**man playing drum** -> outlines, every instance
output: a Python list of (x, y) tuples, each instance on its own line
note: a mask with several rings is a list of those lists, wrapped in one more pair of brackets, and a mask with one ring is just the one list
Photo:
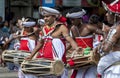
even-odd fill
[[(90, 22), (96, 21), (96, 23), (92, 24), (84, 24), (82, 23), (82, 19), (83, 15), (87, 14), (86, 13), (84, 9), (80, 10), (76, 12), (75, 11), (71, 13), (66, 14), (66, 16), (68, 19), (69, 17), (72, 23), (71, 32), (72, 32), (72, 36), (80, 47), (85, 48), (90, 47), (92, 51), (93, 45), (93, 33), (97, 33), (102, 34), (101, 28), (100, 30), (97, 26), (98, 22), (99, 24), (98, 20), (94, 20), (94, 19)], [(71, 77), (72, 78), (84, 78), (82, 77), (87, 78), (96, 78), (97, 73), (97, 69), (96, 66), (93, 65), (92, 67), (84, 68), (79, 68), (78, 72), (77, 70), (74, 71)]]
[(119, 0), (115, 0), (115, 1), (109, 4), (105, 4), (103, 1), (103, 5), (106, 10), (107, 10), (106, 17), (107, 15), (107, 20), (108, 22), (113, 24), (113, 25), (110, 29), (106, 39), (103, 42), (100, 49), (100, 53), (104, 54), (103, 55), (100, 60), (98, 64), (97, 70), (99, 75), (99, 78), (101, 74), (101, 78), (120, 78), (120, 20), (119, 22), (120, 18), (120, 2)]
[[(28, 20), (23, 22), (22, 21), (22, 25), (24, 29), (24, 32), (26, 33), (24, 33), (19, 36), (18, 34), (18, 39), (20, 37), (19, 41), (15, 44), (14, 48), (18, 50), (22, 50), (28, 52), (32, 52), (33, 50), (37, 44), (37, 37), (34, 32), (34, 27), (36, 24), (36, 22), (32, 19), (28, 18)], [(18, 74), (19, 78), (31, 78), (29, 77), (33, 78), (37, 78), (33, 76), (34, 75), (26, 74), (25, 75), (21, 72), (21, 68), (19, 68)]]
[[(60, 12), (54, 9), (47, 7), (40, 7), (40, 13), (44, 16), (45, 24), (45, 25), (42, 30), (42, 38), (39, 39), (39, 43), (33, 51), (31, 56), (28, 58), (32, 59), (32, 58), (38, 51), (39, 53), (37, 57), (38, 58), (44, 58), (53, 60), (58, 59), (62, 60), (65, 64), (66, 62), (66, 58), (65, 56), (66, 52), (65, 54), (66, 49), (65, 48), (65, 44), (64, 39), (66, 39), (71, 45), (74, 50), (79, 51), (79, 49), (76, 43), (69, 35), (68, 29), (67, 28), (64, 24), (59, 21), (58, 22), (59, 18)], [(65, 70), (63, 74), (62, 73), (61, 78), (68, 78), (68, 74), (66, 70)], [(55, 76), (55, 78), (57, 78), (57, 76)], [(54, 77), (50, 77), (53, 78), (54, 78)]]

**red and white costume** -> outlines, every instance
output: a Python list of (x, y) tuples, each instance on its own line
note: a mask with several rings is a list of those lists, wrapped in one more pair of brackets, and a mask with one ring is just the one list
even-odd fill
[[(36, 40), (33, 40), (28, 37), (23, 37), (25, 38), (21, 38), (20, 41), (19, 40), (16, 44), (15, 42), (14, 48), (18, 50), (23, 50), (27, 52), (32, 52), (36, 45)], [(29, 74), (24, 74), (21, 70), (21, 68), (19, 68), (18, 75), (19, 78), (38, 78), (36, 76)], [(30, 27), (35, 25), (35, 22), (23, 22), (22, 25), (26, 27)], [(23, 36), (27, 35), (27, 33), (25, 30), (24, 32), (24, 28), (21, 32), (21, 35), (25, 35)]]
[[(72, 75), (71, 78), (84, 78), (82, 77), (87, 78), (96, 78), (96, 75), (94, 75), (98, 73), (96, 73), (97, 71), (95, 66), (93, 66), (89, 68), (84, 69), (86, 68), (81, 68), (78, 70), (74, 70)], [(93, 48), (93, 35), (88, 35), (90, 36), (82, 37), (76, 37), (75, 39), (78, 45), (79, 46), (83, 48), (84, 48), (88, 47)], [(85, 71), (87, 72), (84, 72)]]
[[(84, 69), (85, 68), (81, 68), (78, 70), (74, 70), (72, 76), (71, 74), (71, 78), (96, 78), (96, 75), (93, 73), (97, 71), (98, 70), (94, 68), (97, 68), (93, 66), (92, 67)], [(75, 37), (75, 41), (77, 42), (78, 46), (83, 47), (81, 48), (85, 48), (88, 47), (93, 48), (93, 36), (90, 35), (90, 36), (81, 37), (78, 31), (79, 37)], [(82, 16), (86, 14), (86, 13), (84, 9), (82, 9), (82, 11), (75, 12), (66, 14), (66, 17), (70, 18), (74, 19), (72, 18), (76, 19), (77, 18), (78, 19), (84, 17)], [(72, 34), (71, 33), (71, 35), (72, 35)], [(85, 71), (85, 72), (84, 73), (84, 71)]]
[[(21, 38), (19, 48), (19, 50), (23, 50), (27, 52), (32, 52), (36, 45), (36, 40), (33, 40), (27, 37), (25, 38)], [(38, 78), (35, 76), (30, 74), (26, 74), (22, 73), (21, 68), (19, 68), (19, 73), (18, 71), (19, 78)]]
[(29, 38), (21, 38), (20, 42), (20, 46), (19, 50), (31, 51), (35, 48), (36, 42), (36, 41)]
[[(44, 26), (43, 31), (44, 36), (42, 38), (44, 39), (44, 43), (42, 47), (39, 51), (38, 59), (39, 58), (48, 58), (46, 59), (56, 60), (56, 58), (62, 60), (64, 62), (66, 62), (66, 59), (65, 54), (66, 56), (65, 51), (66, 51), (64, 41), (62, 39), (56, 38), (52, 38), (52, 36), (50, 36), (51, 32), (53, 32), (55, 28), (49, 28), (46, 26)], [(67, 78), (68, 77), (65, 73), (60, 77), (63, 78)]]

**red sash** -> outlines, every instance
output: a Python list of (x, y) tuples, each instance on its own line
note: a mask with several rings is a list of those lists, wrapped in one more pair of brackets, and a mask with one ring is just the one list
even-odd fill
[(77, 41), (78, 46), (82, 47), (83, 48), (89, 47), (93, 48), (93, 37), (89, 37), (91, 38), (75, 38), (76, 43)]
[(20, 46), (19, 50), (21, 50), (30, 51), (28, 47), (28, 40), (22, 40), (21, 38), (20, 42)]
[(39, 51), (40, 55), (39, 53), (38, 58), (44, 58), (53, 59), (53, 57), (52, 50), (53, 52), (52, 47), (52, 41), (48, 40), (50, 41), (45, 42), (43, 46)]

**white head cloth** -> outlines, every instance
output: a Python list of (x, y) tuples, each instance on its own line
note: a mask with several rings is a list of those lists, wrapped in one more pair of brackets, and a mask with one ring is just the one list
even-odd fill
[(38, 23), (41, 25), (44, 25), (45, 23), (44, 19), (38, 19)]
[(57, 10), (49, 7), (41, 7), (40, 6), (39, 11), (42, 15), (57, 15), (57, 16), (61, 13)]
[(71, 13), (67, 13), (66, 16), (68, 18), (82, 18), (84, 14), (85, 16), (86, 12), (83, 8), (82, 11), (76, 12), (69, 14)]
[(24, 22), (23, 21), (22, 26), (27, 27), (31, 27), (35, 25), (37, 23), (35, 22), (31, 21), (33, 22), (29, 21), (31, 22)]

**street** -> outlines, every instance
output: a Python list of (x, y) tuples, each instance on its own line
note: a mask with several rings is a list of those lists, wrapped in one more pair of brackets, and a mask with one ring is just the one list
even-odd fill
[[(16, 72), (11, 72), (5, 67), (1, 67), (0, 65), (0, 78), (19, 78), (17, 77), (18, 73)], [(71, 72), (68, 73), (71, 74)], [(69, 76), (68, 78), (70, 78)]]
[(1, 67), (0, 65), (0, 78), (19, 78), (17, 76), (17, 72), (11, 72), (5, 67)]

